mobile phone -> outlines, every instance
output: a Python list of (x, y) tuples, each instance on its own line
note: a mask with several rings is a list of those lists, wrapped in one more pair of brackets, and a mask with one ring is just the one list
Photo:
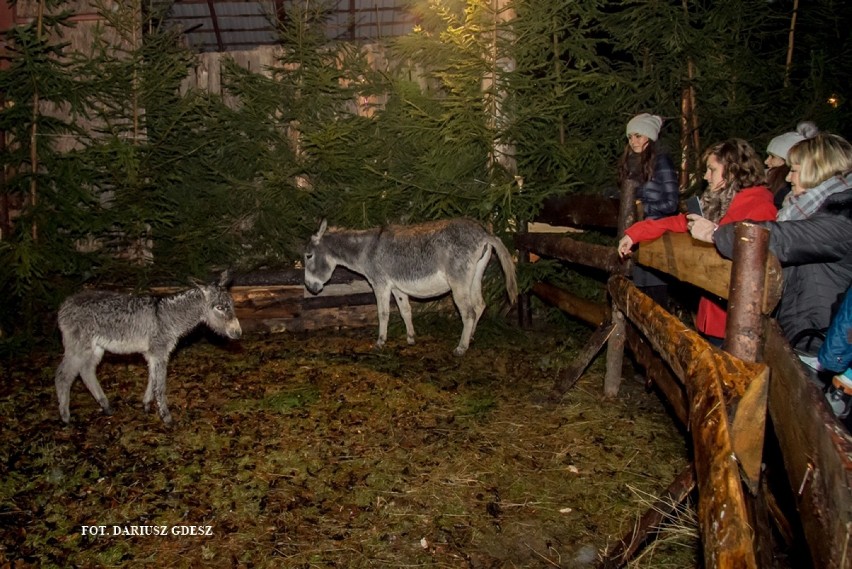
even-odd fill
[(700, 200), (697, 196), (693, 196), (688, 198), (686, 202), (686, 208), (688, 213), (703, 216)]

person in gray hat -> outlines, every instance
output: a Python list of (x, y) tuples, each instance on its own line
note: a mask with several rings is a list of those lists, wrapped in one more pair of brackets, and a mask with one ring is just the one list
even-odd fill
[(813, 122), (806, 121), (798, 123), (796, 131), (783, 133), (770, 140), (766, 150), (767, 156), (764, 162), (767, 168), (767, 183), (774, 196), (774, 203), (779, 210), (783, 207), (785, 199), (791, 190), (792, 186), (786, 179), (789, 172), (789, 152), (794, 145), (803, 140), (809, 139), (818, 134), (819, 130)]
[[(627, 144), (618, 162), (618, 187), (622, 189), (627, 182), (636, 182), (637, 221), (644, 219), (659, 219), (677, 213), (679, 195), (678, 188), (678, 179), (671, 156), (661, 148), (658, 140), (663, 121), (661, 117), (646, 113), (642, 113), (632, 118), (626, 125)], [(656, 274), (639, 266), (635, 266), (632, 275), (633, 283), (663, 308), (668, 308), (668, 294), (667, 283)]]

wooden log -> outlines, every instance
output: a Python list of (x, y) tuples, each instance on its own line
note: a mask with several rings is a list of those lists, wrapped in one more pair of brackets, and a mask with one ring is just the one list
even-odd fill
[(763, 460), (763, 453), (769, 384), (769, 373), (763, 373), (753, 378), (742, 397), (735, 401), (731, 427), (732, 445), (738, 460), (744, 480), (752, 494), (757, 494), (761, 473), (761, 468)]
[[(532, 326), (532, 317), (531, 298), (529, 292), (521, 292), (518, 296), (518, 321), (519, 327), (523, 330), (530, 330)], [(522, 248), (518, 248), (518, 263), (528, 264), (530, 261), (530, 253), (528, 249)], [(526, 221), (521, 221), (519, 234), (526, 234), (528, 231), (528, 225)]]
[[(667, 233), (656, 240), (642, 244), (634, 255), (636, 262), (642, 265), (660, 270), (680, 280), (697, 286), (717, 296), (727, 299), (730, 287), (731, 261), (720, 256), (712, 245), (694, 240), (689, 234)], [(780, 264), (775, 256), (769, 255), (767, 259), (765, 290), (762, 312), (768, 315), (774, 308), (780, 299), (783, 280)]]
[(775, 322), (771, 322), (767, 328), (765, 351), (765, 358), (771, 368), (772, 378), (769, 391), (769, 410), (781, 450), (790, 485), (793, 490), (802, 526), (815, 567), (830, 569), (848, 569), (852, 564), (852, 436), (836, 419), (824, 401), (821, 389), (808, 378), (802, 364), (795, 355)]
[[(304, 286), (304, 269), (292, 268), (253, 271), (244, 273), (233, 274), (231, 287), (284, 286)], [(356, 281), (364, 281), (364, 277), (343, 267), (337, 267), (334, 272), (328, 284), (335, 284), (350, 283)], [(211, 274), (208, 278), (212, 281), (218, 278), (218, 274)]]
[(684, 427), (688, 425), (689, 416), (688, 405), (683, 385), (663, 360), (654, 351), (644, 338), (629, 321), (626, 327), (626, 338), (627, 344), (634, 356), (636, 362), (644, 368), (646, 377), (659, 389), (676, 416)]
[[(727, 324), (723, 349), (742, 360), (752, 362), (761, 361), (764, 338), (764, 317), (762, 313), (768, 254), (769, 230), (753, 224), (738, 223), (735, 228), (735, 239), (729, 296)], [(768, 373), (751, 382), (742, 398), (736, 404), (732, 424), (733, 447), (738, 459), (744, 479), (753, 496), (758, 492), (763, 454), (768, 388)], [(755, 519), (756, 530), (764, 526)]]
[(727, 320), (723, 350), (743, 360), (754, 362), (761, 361), (764, 330), (764, 320), (761, 307), (764, 296), (763, 290), (768, 256), (769, 230), (753, 224), (738, 223), (735, 228), (735, 236), (728, 302)]
[(575, 357), (571, 366), (561, 373), (555, 382), (550, 395), (550, 399), (554, 401), (559, 401), (570, 388), (578, 381), (582, 374), (607, 341), (613, 330), (614, 326), (612, 322), (608, 321), (600, 325), (593, 334), (582, 351)]
[(637, 216), (640, 220), (644, 215), (637, 215), (637, 209), (642, 203), (636, 199), (636, 192), (639, 185), (637, 181), (627, 178), (619, 189), (619, 205), (617, 227), (617, 235), (619, 239), (624, 235), (625, 230), (637, 221)]
[(548, 283), (536, 283), (530, 290), (537, 296), (568, 314), (597, 327), (609, 318), (609, 306), (585, 299)]
[(286, 304), (299, 303), (304, 296), (304, 287), (292, 285), (287, 286), (279, 285), (273, 286), (257, 286), (253, 287), (243, 286), (234, 286), (230, 288), (230, 292), (236, 306), (239, 306), (248, 309), (258, 310), (282, 304)]
[(624, 353), (624, 347), (626, 340), (626, 320), (624, 314), (613, 305), (612, 314), (613, 329), (610, 334), (607, 342), (606, 363), (604, 382), (604, 396), (610, 398), (617, 397), (622, 379), (622, 372)]
[(635, 525), (632, 531), (626, 534), (611, 552), (609, 550), (599, 566), (603, 569), (617, 569), (624, 566), (648, 540), (650, 534), (658, 530), (663, 520), (672, 516), (679, 506), (695, 488), (696, 482), (695, 477), (694, 466), (691, 462), (675, 479), (663, 494), (646, 512)]
[(555, 225), (561, 225), (577, 227), (593, 227), (614, 229), (617, 225), (619, 203), (618, 199), (584, 194), (572, 194), (546, 198), (543, 202), (541, 210), (534, 220)]
[(524, 249), (542, 256), (550, 257), (602, 270), (610, 274), (620, 266), (620, 261), (616, 250), (612, 247), (586, 243), (572, 239), (572, 237), (543, 233), (515, 234), (515, 244), (518, 249)]
[(377, 325), (377, 312), (375, 304), (358, 306), (326, 308), (305, 311), (288, 316), (280, 317), (257, 317), (241, 319), (241, 325), (244, 333), (267, 333), (298, 332), (328, 328), (343, 328), (372, 327)]
[[(606, 369), (604, 381), (604, 397), (616, 397), (622, 380), (621, 375), (624, 354), (623, 353), (626, 340), (626, 319), (623, 313), (613, 304), (611, 310), (614, 327), (608, 342), (606, 358)], [(626, 229), (632, 225), (637, 219), (637, 207), (641, 206), (641, 202), (636, 199), (637, 181), (627, 178), (620, 188), (620, 200), (617, 231), (617, 236), (620, 240), (624, 235)], [(628, 275), (632, 273), (634, 261), (631, 256), (622, 262), (619, 257), (619, 265), (615, 265), (609, 273), (613, 274)]]
[(660, 308), (649, 298), (638, 291), (628, 279), (617, 275), (610, 278), (608, 286), (615, 307), (624, 312), (683, 381), (689, 403), (689, 426), (695, 450), (695, 462), (699, 493), (698, 513), (706, 567), (756, 568), (753, 540), (737, 464), (732, 447), (727, 404), (731, 396), (741, 395), (752, 378), (759, 373), (766, 373), (766, 366), (746, 363), (715, 349), (676, 318)]

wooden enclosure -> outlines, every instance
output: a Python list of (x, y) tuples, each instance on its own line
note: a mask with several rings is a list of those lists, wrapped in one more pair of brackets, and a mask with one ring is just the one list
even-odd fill
[[(771, 428), (780, 448), (787, 480), (771, 480), (788, 485), (815, 568), (846, 568), (852, 561), (852, 435), (834, 418), (821, 393), (768, 314), (780, 299), (781, 277), (779, 262), (766, 252), (767, 241), (754, 225), (738, 224), (738, 240), (744, 244), (732, 262), (721, 258), (713, 248), (694, 243), (690, 236), (670, 234), (641, 247), (636, 261), (729, 300), (729, 319), (724, 351), (715, 348), (636, 288), (624, 275), (627, 268), (614, 253), (551, 233), (519, 234), (516, 240), (522, 258), (535, 254), (607, 271), (611, 306), (592, 303), (546, 283), (537, 283), (530, 292), (598, 328), (572, 369), (556, 380), (552, 396), (558, 399), (576, 380), (599, 351), (608, 342), (605, 394), (616, 395), (621, 378), (621, 354), (625, 344), (670, 405), (675, 416), (688, 428), (694, 444), (694, 468), (675, 479), (659, 503), (683, 500), (697, 485), (699, 522), (707, 567), (771, 567), (770, 535), (772, 523), (783, 529), (790, 526), (771, 491), (767, 476), (779, 477), (778, 471), (763, 472), (764, 428)], [(571, 214), (571, 198), (563, 199), (541, 217), (551, 223), (583, 227), (576, 220), (594, 219), (592, 226), (624, 227), (624, 208), (633, 202), (623, 199), (619, 218), (612, 216), (612, 201), (585, 198), (577, 203), (585, 212)], [(660, 510), (650, 510), (606, 557), (603, 567), (621, 567), (634, 555), (663, 516)]]

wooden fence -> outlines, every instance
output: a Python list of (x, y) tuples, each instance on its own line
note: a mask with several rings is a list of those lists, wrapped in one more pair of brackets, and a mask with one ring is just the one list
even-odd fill
[[(773, 321), (767, 316), (780, 297), (781, 276), (778, 261), (766, 253), (767, 239), (760, 237), (760, 228), (743, 223), (737, 230), (743, 244), (732, 262), (721, 258), (712, 247), (698, 245), (687, 235), (670, 234), (641, 247), (635, 262), (660, 270), (729, 300), (729, 322), (725, 351), (713, 347), (677, 318), (654, 303), (625, 277), (625, 269), (614, 249), (575, 241), (569, 234), (535, 233), (519, 234), (515, 240), (522, 259), (532, 254), (556, 258), (572, 264), (601, 269), (610, 275), (607, 285), (612, 305), (595, 304), (546, 283), (536, 283), (530, 292), (598, 328), (572, 367), (556, 379), (551, 396), (558, 399), (573, 385), (600, 350), (607, 343), (607, 374), (603, 391), (610, 396), (616, 395), (621, 378), (621, 354), (625, 344), (669, 403), (675, 416), (688, 428), (694, 447), (693, 464), (673, 481), (660, 500), (608, 554), (602, 566), (610, 568), (626, 565), (666, 513), (660, 509), (683, 500), (697, 485), (699, 526), (707, 568), (771, 567), (772, 524), (787, 536), (790, 523), (771, 491), (767, 476), (787, 485), (815, 568), (848, 568), (852, 559), (852, 438), (827, 407), (819, 387), (812, 381)], [(633, 205), (629, 199), (615, 208), (612, 200), (584, 197), (574, 203), (572, 198), (552, 200), (541, 219), (566, 226), (624, 227), (625, 214), (612, 214)], [(771, 428), (780, 448), (787, 480), (775, 471), (763, 472), (764, 427)], [(530, 320), (529, 315), (519, 314), (522, 324)], [(756, 345), (747, 340), (757, 336)]]

